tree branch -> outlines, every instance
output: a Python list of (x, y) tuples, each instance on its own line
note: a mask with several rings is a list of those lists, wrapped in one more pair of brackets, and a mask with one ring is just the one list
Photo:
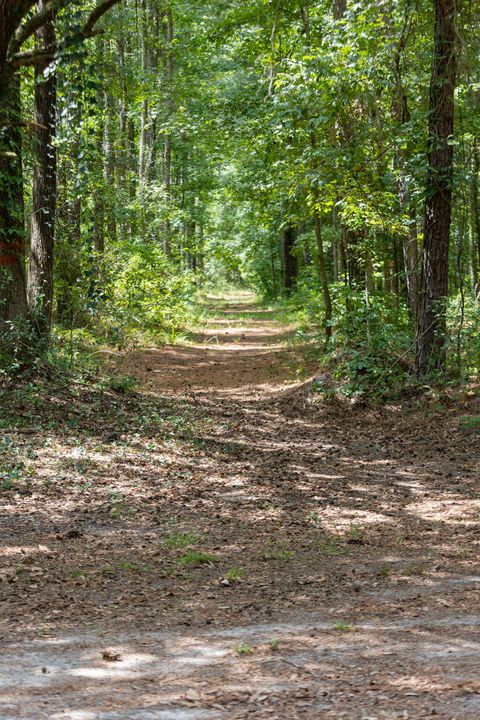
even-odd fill
[[(18, 30), (16, 35), (10, 44), (9, 53), (12, 65), (19, 68), (23, 65), (34, 65), (45, 60), (53, 59), (54, 48), (47, 48), (40, 50), (29, 50), (25, 52), (18, 52), (23, 43), (39, 28), (54, 17), (56, 12), (63, 6), (67, 4), (69, 0), (51, 0), (42, 11), (36, 14)], [(104, 0), (90, 13), (82, 29), (65, 38), (59, 45), (59, 49), (65, 49), (74, 44), (77, 40), (90, 38), (97, 34), (95, 27), (97, 23), (109, 9), (118, 4), (122, 0)]]
[[(96, 24), (107, 11), (122, 0), (103, 0), (91, 13), (87, 19), (83, 27), (78, 31), (65, 38), (56, 48), (52, 46), (46, 48), (22, 52), (16, 52), (10, 61), (13, 66), (17, 67), (35, 65), (49, 60), (53, 60), (55, 51), (64, 50), (73, 45), (80, 39), (87, 39), (97, 35), (100, 31), (95, 30)], [(18, 41), (21, 36), (22, 42), (46, 22), (50, 19), (66, 0), (52, 0), (41, 13), (37, 13), (28, 23), (21, 28), (21, 33), (17, 36), (14, 47), (19, 48)]]
[(10, 62), (14, 67), (31, 66), (54, 60), (55, 47), (49, 47), (47, 48), (17, 53)]
[(24, 42), (30, 37), (43, 25), (54, 18), (56, 13), (64, 6), (68, 4), (68, 0), (52, 0), (45, 5), (42, 11), (37, 13), (27, 21), (24, 25), (20, 26), (10, 44), (9, 50), (9, 54), (12, 59), (20, 49)]
[(112, 7), (122, 1), (120, 0), (103, 0), (92, 12), (88, 18), (83, 28), (80, 32), (80, 35), (86, 38), (91, 37), (94, 31), (95, 26), (102, 16)]

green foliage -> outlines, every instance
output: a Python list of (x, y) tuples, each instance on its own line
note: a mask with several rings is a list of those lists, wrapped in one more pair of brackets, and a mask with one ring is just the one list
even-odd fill
[(11, 437), (7, 435), (0, 438), (0, 490), (7, 491), (13, 489), (24, 477), (27, 472), (25, 461), (20, 456), (19, 448), (14, 443)]
[(249, 655), (253, 653), (253, 647), (247, 643), (238, 643), (235, 647), (234, 649), (236, 654), (240, 656)]
[(13, 321), (8, 321), (0, 331), (0, 374), (17, 374), (26, 368), (33, 368), (40, 366), (45, 358), (47, 347), (43, 340), (39, 338), (35, 325), (27, 318), (18, 318)]
[(166, 547), (173, 548), (186, 548), (194, 544), (200, 539), (195, 533), (191, 532), (182, 532), (180, 533), (172, 533), (165, 539), (165, 543)]
[(336, 536), (334, 536), (327, 538), (321, 538), (317, 539), (315, 543), (318, 548), (320, 553), (328, 557), (334, 557), (345, 553), (345, 548), (340, 537)]
[[(34, 317), (1, 328), (0, 368), (10, 373), (35, 363), (59, 361), (75, 367), (105, 343), (125, 348), (137, 342), (177, 342), (195, 318), (192, 301), (198, 289), (232, 285), (253, 288), (263, 299), (288, 301), (303, 322), (303, 340), (318, 344), (318, 362), (332, 374), (335, 391), (351, 397), (368, 394), (380, 397), (397, 392), (411, 381), (414, 329), (407, 307), (407, 281), (419, 276), (427, 169), (428, 100), (433, 24), (432, 8), (394, 0), (387, 7), (362, 0), (351, 5), (343, 18), (336, 17), (332, 3), (281, 3), (178, 0), (172, 4), (171, 40), (167, 38), (168, 23), (155, 3), (119, 4), (102, 18), (103, 31), (86, 43), (77, 31), (85, 19), (86, 4), (76, 2), (56, 15), (56, 32), (61, 41), (46, 75), (57, 74), (56, 145), (58, 169), (54, 283), (54, 343), (39, 343)], [(462, 12), (461, 27), (466, 61), (458, 76), (454, 198), (448, 320), (448, 372), (461, 380), (477, 379), (480, 353), (480, 319), (474, 284), (478, 282), (478, 152), (477, 13)], [(16, 220), (7, 232), (16, 238), (31, 210), (36, 147), (31, 127), (22, 134), (23, 177), (11, 163), (0, 168), (0, 185), (5, 185), (3, 214)], [(21, 71), (22, 113), (33, 118), (34, 76), (28, 69)], [(21, 144), (7, 126), (0, 135), (5, 157), (13, 160)], [(286, 227), (294, 228), (297, 236), (290, 254), (281, 242)], [(286, 285), (286, 262), (293, 263), (293, 292)], [(23, 184), (26, 213), (15, 199), (15, 191)], [(412, 273), (404, 259), (409, 252), (416, 267)]]
[(136, 378), (129, 376), (125, 376), (119, 375), (105, 378), (105, 382), (108, 387), (115, 391), (122, 393), (127, 393), (133, 390), (137, 386), (138, 382)]
[(287, 562), (295, 557), (295, 551), (290, 549), (282, 542), (275, 542), (269, 541), (263, 555), (264, 559), (268, 561), (273, 560), (283, 564)]
[(327, 396), (332, 393), (352, 397), (367, 395), (374, 398), (387, 397), (400, 393), (413, 382), (413, 358), (412, 329), (406, 306), (391, 295), (373, 294), (367, 297), (365, 291), (354, 290), (339, 284), (332, 286), (335, 314), (332, 324), (332, 339), (327, 353), (324, 349), (322, 339), (317, 330), (324, 312), (318, 285), (303, 281), (288, 303), (290, 310), (300, 322), (303, 329), (297, 336), (296, 340), (301, 343), (314, 342), (310, 352), (319, 362), (321, 367), (320, 377), (314, 382), (314, 390)]
[(210, 554), (202, 552), (190, 551), (182, 556), (176, 561), (181, 567), (190, 568), (199, 567), (203, 565), (210, 565), (214, 564), (215, 560), (214, 556)]
[(147, 335), (157, 340), (172, 340), (177, 330), (190, 317), (188, 305), (192, 292), (192, 284), (188, 275), (176, 273), (166, 260), (159, 248), (150, 248), (144, 251), (136, 253), (125, 259), (111, 288), (111, 300), (108, 306), (111, 325), (115, 327), (142, 329)]
[(466, 416), (461, 419), (461, 428), (468, 430), (476, 430), (480, 429), (480, 416)]
[(334, 626), (334, 629), (339, 632), (346, 633), (350, 633), (355, 631), (356, 630), (355, 626), (352, 625), (343, 621), (337, 621)]
[(240, 581), (245, 578), (246, 572), (243, 568), (231, 567), (225, 574), (225, 579), (230, 583), (235, 583)]

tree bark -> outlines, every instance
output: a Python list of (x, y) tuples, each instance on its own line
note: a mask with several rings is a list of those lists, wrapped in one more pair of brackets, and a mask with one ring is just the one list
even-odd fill
[[(166, 95), (165, 112), (166, 124), (170, 122), (174, 111), (173, 90), (174, 61), (173, 42), (174, 37), (173, 14), (172, 8), (169, 1), (165, 11), (165, 19), (164, 17), (165, 29), (164, 38), (166, 47), (165, 60), (165, 77)], [(163, 180), (165, 196), (166, 212), (166, 216), (163, 229), (163, 248), (166, 256), (170, 256), (171, 252), (171, 223), (169, 215), (170, 211), (171, 195), (172, 142), (172, 138), (171, 129), (168, 127), (165, 134), (164, 143), (163, 172)]]
[[(145, 85), (143, 89), (144, 96), (142, 102), (142, 107), (140, 119), (139, 152), (139, 166), (138, 170), (139, 176), (139, 191), (141, 210), (143, 221), (142, 226), (144, 223), (144, 195), (147, 173), (147, 148), (148, 116), (148, 102)], [(141, 27), (140, 39), (141, 43), (141, 60), (142, 82), (146, 84), (146, 78), (148, 70), (148, 56), (147, 7), (146, 0), (142, 0), (140, 7)]]
[(21, 133), (19, 124), (21, 119), (20, 96), (20, 79), (8, 61), (8, 50), (10, 42), (28, 7), (26, 3), (10, 3), (2, 2), (0, 6), (0, 330), (8, 330), (10, 321), (27, 316), (26, 284), (24, 266), (24, 219), (23, 196), (22, 153)]
[(335, 20), (342, 20), (346, 14), (347, 10), (347, 0), (334, 0), (333, 4), (333, 8), (334, 16)]
[(319, 276), (321, 281), (324, 307), (324, 317), (325, 339), (326, 348), (331, 341), (332, 330), (331, 324), (332, 318), (332, 304), (329, 286), (328, 277), (325, 260), (325, 256), (323, 243), (321, 221), (318, 211), (315, 211), (314, 222), (315, 220), (315, 234), (317, 250), (317, 259)]
[[(403, 262), (408, 300), (411, 318), (416, 323), (419, 289), (419, 258), (416, 217), (415, 209), (412, 204), (407, 177), (408, 150), (399, 147), (395, 154), (395, 161), (398, 171), (397, 193), (401, 210), (409, 218), (407, 235), (402, 237)], [(410, 16), (406, 14), (401, 32), (393, 58), (393, 67), (396, 89), (394, 103), (394, 115), (399, 127), (405, 129), (410, 120), (410, 113), (402, 70), (402, 56), (408, 40), (410, 24)]]
[(20, 119), (20, 78), (0, 56), (0, 127), (4, 129), (0, 133), (0, 330), (8, 328), (8, 323), (17, 319), (27, 317), (27, 306), (26, 283), (24, 264), (24, 242), (25, 238), (24, 225), (22, 153), (21, 131), (19, 127)]
[(446, 305), (448, 294), (448, 267), (452, 202), (454, 111), (454, 94), (457, 67), (456, 24), (457, 9), (455, 0), (435, 0), (436, 13), (434, 54), (431, 71), (427, 195), (425, 207), (425, 219), (422, 273), (418, 312), (416, 343), (416, 372), (421, 378), (434, 370), (444, 371), (446, 359), (445, 345), (446, 339)]
[(281, 242), (282, 254), (283, 286), (288, 295), (291, 292), (295, 285), (297, 273), (297, 260), (294, 251), (296, 236), (296, 230), (294, 226), (289, 223), (284, 229), (282, 236), (282, 244)]
[(106, 224), (107, 224), (108, 240), (113, 244), (117, 238), (117, 223), (116, 219), (117, 201), (117, 180), (116, 176), (117, 156), (115, 145), (114, 121), (115, 115), (114, 99), (111, 93), (107, 90), (105, 94), (105, 99), (106, 117), (103, 142), (104, 152), (104, 164), (103, 171), (104, 179), (107, 190), (107, 208), (108, 214)]
[[(32, 198), (32, 218), (27, 292), (30, 311), (34, 319), (38, 334), (43, 340), (47, 337), (51, 326), (53, 291), (54, 230), (55, 225), (57, 172), (54, 140), (56, 132), (56, 71), (45, 61), (35, 67), (35, 119), (37, 126), (35, 132), (35, 159)], [(36, 31), (36, 41), (40, 48), (55, 45), (54, 20), (49, 20)], [(38, 0), (37, 12), (43, 11), (46, 4), (45, 0)]]
[(479, 188), (480, 156), (476, 137), (473, 142), (472, 155), (472, 171), (470, 191), (471, 229), (471, 254), (472, 278), (473, 292), (476, 300), (479, 294), (479, 274), (478, 270), (479, 266), (480, 250), (480, 229)]

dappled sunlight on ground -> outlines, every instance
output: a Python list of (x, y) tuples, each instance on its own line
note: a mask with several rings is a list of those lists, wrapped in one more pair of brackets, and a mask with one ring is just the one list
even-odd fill
[[(320, 403), (294, 376), (296, 348), (281, 344), (291, 330), (244, 301), (242, 307), (222, 308), (228, 315), (198, 338), (199, 345), (139, 350), (124, 356), (119, 371), (137, 376), (143, 392), (117, 392), (86, 387), (21, 391), (8, 410), (13, 414), (3, 453), (13, 479), (0, 498), (0, 626), (5, 641), (0, 649), (0, 717), (122, 720), (174, 718), (422, 718), (471, 718), (480, 717), (477, 661), (480, 516), (478, 434), (463, 431), (459, 416), (479, 411), (476, 404), (435, 410), (407, 403), (377, 409)], [(225, 324), (233, 315), (242, 323), (226, 335)], [(101, 654), (110, 648), (123, 659), (106, 661)], [(213, 337), (221, 340), (215, 350), (201, 345)]]
[[(369, 622), (352, 625), (335, 620), (335, 614), (310, 613), (290, 622), (249, 625), (219, 632), (145, 633), (139, 638), (136, 634), (92, 633), (64, 639), (61, 645), (54, 646), (46, 640), (17, 644), (13, 650), (26, 650), (12, 674), (2, 673), (1, 700), (4, 705), (15, 698), (17, 717), (28, 717), (48, 697), (49, 717), (88, 717), (80, 714), (94, 705), (97, 718), (187, 717), (184, 713), (193, 712), (195, 717), (214, 712), (221, 718), (263, 717), (269, 708), (278, 717), (311, 717), (320, 711), (327, 718), (356, 718), (375, 708), (378, 717), (421, 717), (432, 715), (445, 718), (459, 712), (461, 717), (474, 717), (478, 686), (476, 679), (477, 644), (470, 634), (472, 624), (451, 617), (449, 623), (433, 621), (426, 626), (420, 619)], [(109, 662), (102, 658), (102, 648), (107, 647), (113, 637), (118, 661)], [(23, 681), (19, 695), (17, 682), (20, 676)], [(67, 707), (68, 715), (54, 714)], [(33, 688), (36, 699), (28, 706)], [(3, 657), (0, 653), (0, 670), (4, 669)], [(155, 714), (145, 716), (145, 710)]]

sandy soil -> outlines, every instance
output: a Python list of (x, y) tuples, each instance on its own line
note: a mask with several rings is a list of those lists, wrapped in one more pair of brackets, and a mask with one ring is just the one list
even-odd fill
[(137, 376), (142, 392), (122, 393), (117, 388), (57, 387), (47, 384), (10, 391), (9, 407), (2, 407), (0, 444), (3, 487), (0, 497), (0, 718), (103, 720), (234, 718), (473, 718), (480, 718), (479, 627), (479, 442), (474, 420), (480, 413), (476, 396), (450, 402), (411, 401), (375, 408), (322, 403), (295, 380), (296, 352), (288, 342), (292, 330), (245, 300), (227, 304), (188, 345), (140, 350), (125, 357), (116, 370)]

